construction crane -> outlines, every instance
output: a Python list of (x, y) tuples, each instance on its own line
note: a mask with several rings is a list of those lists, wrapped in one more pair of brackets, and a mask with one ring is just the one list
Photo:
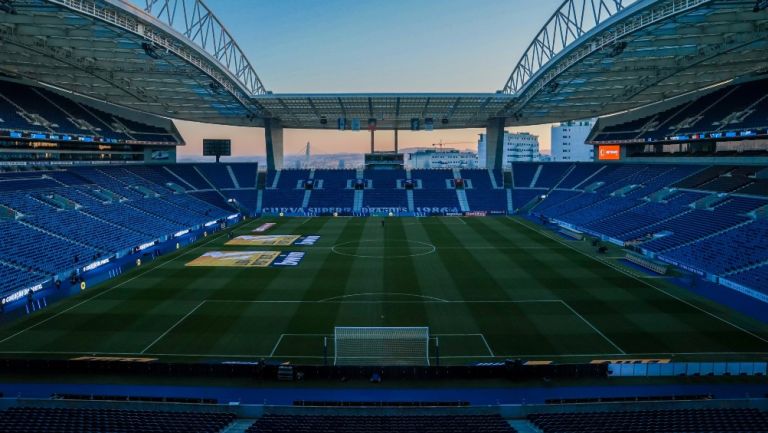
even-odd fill
[(437, 143), (433, 143), (432, 145), (433, 147), (437, 147), (442, 150), (445, 145), (449, 145), (468, 144), (474, 144), (476, 143), (466, 141), (462, 142), (445, 142), (445, 143), (441, 140)]

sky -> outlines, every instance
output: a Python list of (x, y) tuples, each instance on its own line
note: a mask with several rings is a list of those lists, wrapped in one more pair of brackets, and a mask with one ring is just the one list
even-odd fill
[[(208, 5), (228, 29), (249, 59), (267, 89), (279, 93), (386, 92), (493, 92), (502, 88), (518, 60), (535, 35), (560, 4), (560, 0), (258, 0), (207, 0)], [(237, 128), (177, 121), (177, 126), (188, 145), (178, 152), (182, 155), (200, 155), (202, 138), (232, 138), (234, 156), (263, 155), (265, 150), (263, 128)], [(284, 130), (285, 154), (300, 153), (308, 141), (312, 143), (313, 153), (364, 152), (369, 148), (368, 132), (304, 130)], [(448, 147), (476, 150), (479, 129), (424, 132), (400, 132), (399, 139), (400, 147), (425, 147), (441, 141)], [(508, 129), (525, 130), (537, 135), (544, 151), (550, 147), (550, 125)], [(377, 149), (386, 150), (393, 148), (393, 132), (379, 130), (376, 134)]]

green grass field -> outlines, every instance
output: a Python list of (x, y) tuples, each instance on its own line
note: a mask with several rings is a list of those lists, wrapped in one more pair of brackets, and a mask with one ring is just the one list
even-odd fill
[[(599, 261), (583, 252), (590, 250), (585, 242), (566, 241), (521, 219), (437, 217), (431, 218), (388, 218), (383, 228), (379, 218), (292, 218), (251, 220), (234, 228), (237, 234), (251, 234), (252, 229), (268, 220), (279, 223), (269, 234), (321, 235), (315, 246), (267, 247), (225, 246), (226, 235), (218, 234), (0, 329), (0, 356), (70, 358), (83, 355), (137, 357), (193, 361), (288, 359), (306, 363), (322, 363), (322, 337), (332, 335), (334, 326), (428, 326), (432, 335), (440, 339), (441, 364), (499, 360), (510, 357), (563, 362), (621, 358), (758, 359), (768, 355), (768, 327), (671, 285), (668, 281), (621, 268), (616, 259)], [(291, 268), (188, 267), (184, 265), (208, 251), (254, 250), (306, 251), (300, 266)]]

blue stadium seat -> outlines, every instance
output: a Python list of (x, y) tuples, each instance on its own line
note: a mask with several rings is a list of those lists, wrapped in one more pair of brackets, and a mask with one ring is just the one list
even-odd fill
[(407, 415), (401, 416), (361, 415), (287, 415), (267, 414), (258, 419), (247, 431), (247, 433), (402, 433), (515, 433), (514, 429), (499, 415)]
[(133, 433), (137, 432), (152, 433), (168, 432), (205, 433), (218, 433), (235, 419), (234, 414), (215, 412), (167, 412), (147, 410), (97, 409), (69, 408), (48, 408), (14, 407), (0, 412), (0, 424), (3, 432), (12, 433), (54, 432), (61, 433), (95, 433), (99, 432), (122, 433)]
[(552, 413), (528, 415), (528, 419), (544, 433), (652, 433), (678, 432), (682, 433), (719, 432), (760, 433), (768, 432), (768, 413), (755, 409), (725, 408), (723, 409), (692, 409), (592, 412)]

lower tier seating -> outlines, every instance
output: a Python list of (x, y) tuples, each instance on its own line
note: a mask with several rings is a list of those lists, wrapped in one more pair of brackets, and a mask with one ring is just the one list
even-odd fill
[(250, 433), (515, 433), (514, 429), (499, 415), (436, 415), (414, 416), (338, 416), (316, 415), (274, 415), (268, 414), (261, 418), (246, 431)]
[(768, 413), (754, 409), (689, 409), (685, 410), (655, 410), (604, 412), (584, 412), (529, 415), (528, 419), (544, 433), (665, 433), (669, 432), (688, 433), (716, 432), (721, 433), (749, 433), (768, 432)]
[(46, 432), (69, 433), (94, 433), (98, 432), (121, 433), (163, 433), (167, 432), (202, 433), (217, 433), (234, 420), (235, 415), (227, 413), (170, 412), (139, 410), (56, 408), (38, 408), (20, 407), (0, 411), (0, 431), (7, 433), (35, 433)]

